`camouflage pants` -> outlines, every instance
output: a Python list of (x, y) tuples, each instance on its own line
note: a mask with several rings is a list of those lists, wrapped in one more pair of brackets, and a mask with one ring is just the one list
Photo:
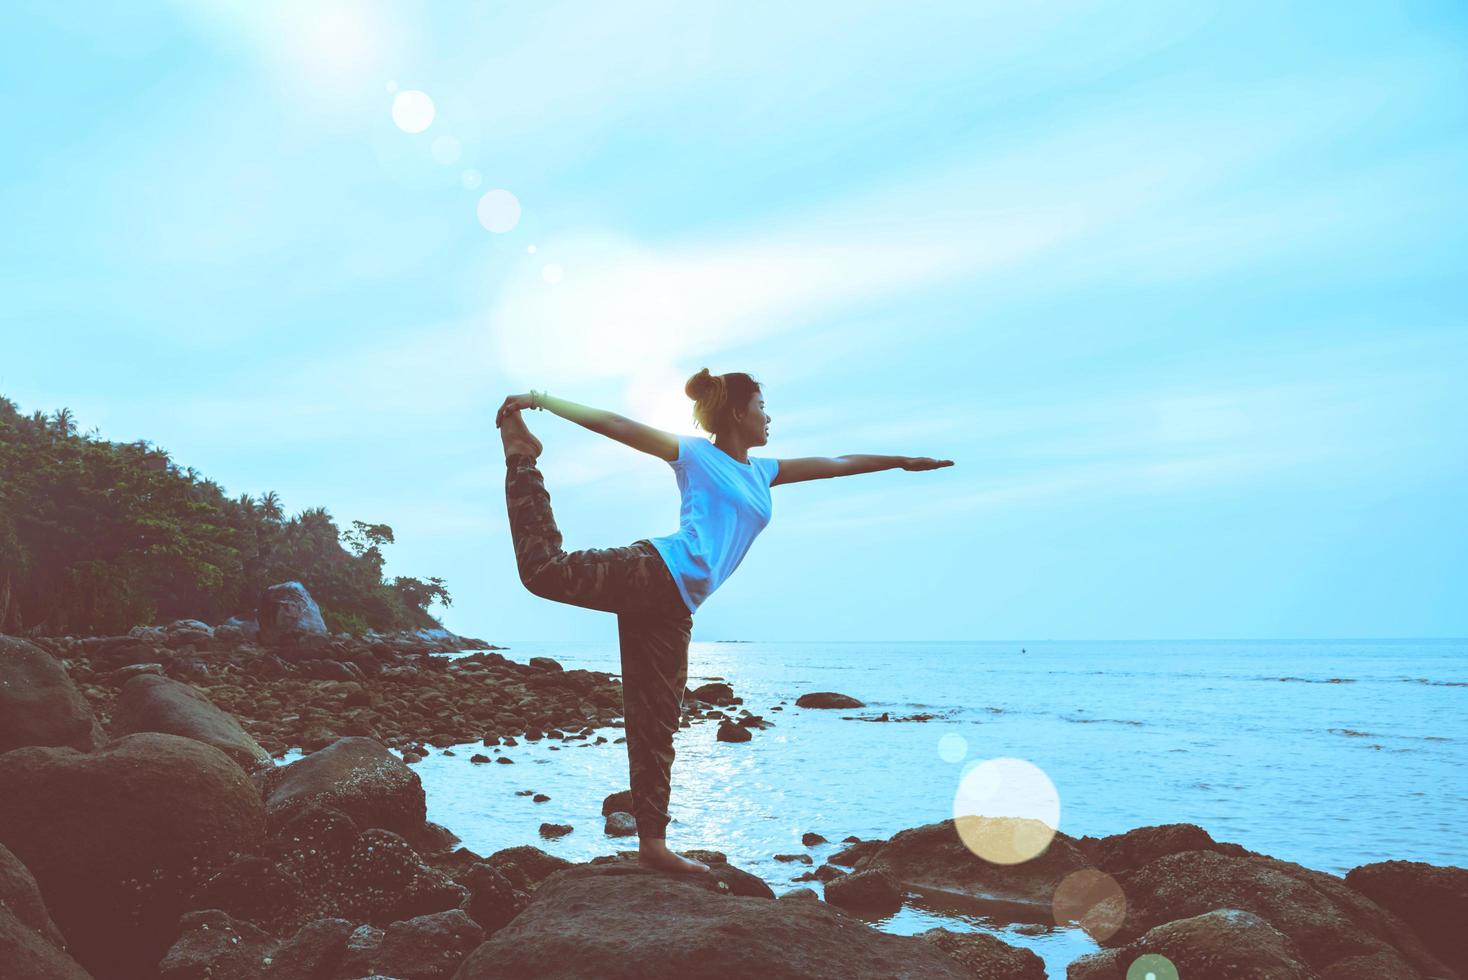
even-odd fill
[(510, 527), (519, 575), (526, 588), (536, 596), (617, 614), (623, 690), (625, 729), (633, 807), (640, 837), (664, 839), (668, 822), (671, 770), (674, 758), (673, 736), (679, 728), (686, 685), (692, 617), (663, 559), (645, 538), (625, 547), (564, 551), (543, 478), (531, 457), (512, 453), (507, 459), (506, 495)]

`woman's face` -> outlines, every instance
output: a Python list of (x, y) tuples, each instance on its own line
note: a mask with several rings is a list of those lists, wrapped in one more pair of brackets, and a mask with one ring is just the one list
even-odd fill
[(764, 396), (757, 390), (751, 397), (741, 417), (736, 417), (735, 423), (747, 446), (758, 446), (767, 444), (771, 418), (765, 410)]

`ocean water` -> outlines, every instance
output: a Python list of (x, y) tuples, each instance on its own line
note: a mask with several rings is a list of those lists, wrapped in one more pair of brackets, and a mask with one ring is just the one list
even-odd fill
[[(1468, 640), (1332, 641), (1002, 642), (695, 642), (690, 649), (690, 688), (714, 678), (727, 681), (749, 710), (775, 723), (740, 745), (715, 741), (716, 722), (700, 720), (676, 735), (669, 842), (674, 849), (713, 848), (784, 893), (809, 866), (775, 861), (773, 855), (807, 852), (819, 865), (847, 834), (870, 839), (952, 816), (961, 777), (986, 759), (1023, 759), (1049, 778), (1059, 799), (1059, 830), (1073, 836), (1110, 834), (1157, 823), (1195, 822), (1220, 839), (1337, 875), (1366, 862), (1397, 858), (1468, 867), (1468, 841), (1458, 827), (1468, 794)], [(475, 742), (416, 764), (427, 790), (429, 818), (450, 828), (479, 854), (527, 842), (575, 861), (634, 847), (636, 840), (605, 837), (600, 809), (604, 795), (628, 786), (624, 745), (541, 741), (503, 750), (516, 765), (471, 765)], [(877, 927), (906, 935), (936, 926), (985, 931), (1040, 953), (1054, 977), (1063, 977), (1065, 964), (1096, 946), (1084, 933), (1037, 917), (1030, 926), (915, 894), (896, 915), (869, 919)], [(500, 642), (511, 659), (550, 655), (564, 666), (620, 673), (614, 631), (605, 642)], [(863, 710), (796, 709), (794, 699), (809, 691), (839, 691), (866, 702)], [(930, 721), (865, 722), (841, 717), (933, 713)], [(556, 841), (538, 838), (541, 821), (572, 824), (576, 830)], [(804, 831), (817, 831), (834, 843), (807, 849), (799, 842)], [(526, 789), (550, 795), (544, 804), (515, 793)]]

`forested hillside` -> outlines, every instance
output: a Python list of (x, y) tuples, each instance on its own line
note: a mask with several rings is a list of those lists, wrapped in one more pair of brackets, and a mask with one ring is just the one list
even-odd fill
[(329, 629), (356, 632), (439, 625), (427, 610), (434, 601), (449, 605), (450, 597), (440, 578), (383, 580), (383, 547), (394, 540), (390, 526), (356, 521), (342, 533), (324, 507), (315, 507), (286, 518), (276, 494), (228, 496), (221, 485), (170, 459), (168, 452), (148, 442), (114, 443), (80, 432), (69, 410), (23, 415), (12, 401), (0, 396), (0, 633), (37, 629), (46, 633), (120, 632), (138, 624), (194, 617), (211, 623), (252, 610), (263, 586), (291, 579), (302, 581), (320, 604)]

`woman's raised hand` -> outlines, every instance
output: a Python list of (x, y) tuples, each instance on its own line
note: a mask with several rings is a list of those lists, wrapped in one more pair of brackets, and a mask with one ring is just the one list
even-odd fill
[(529, 393), (525, 394), (517, 394), (508, 396), (497, 411), (495, 422), (496, 426), (499, 427), (506, 412), (526, 410), (533, 407), (533, 396)]
[(901, 465), (902, 469), (910, 471), (929, 470), (954, 465), (952, 460), (930, 458), (926, 457), (905, 457)]

